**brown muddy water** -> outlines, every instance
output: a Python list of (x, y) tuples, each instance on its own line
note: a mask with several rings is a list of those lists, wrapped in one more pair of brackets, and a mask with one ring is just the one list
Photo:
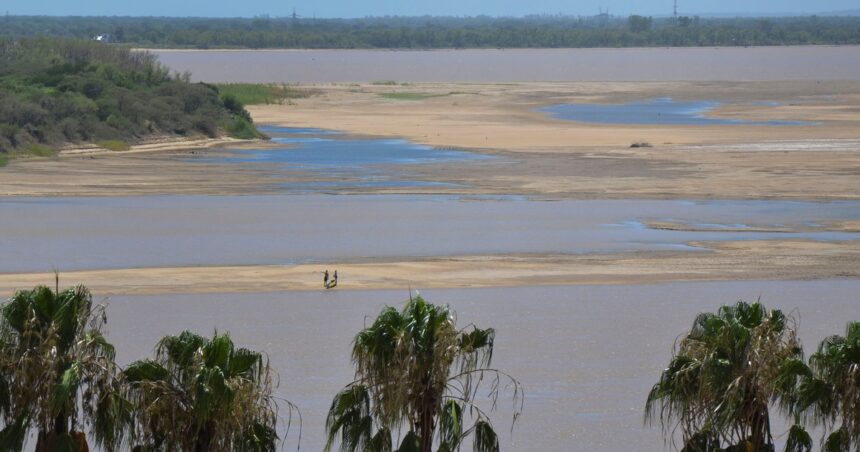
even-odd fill
[(793, 47), (574, 49), (482, 49), (415, 51), (365, 50), (150, 50), (166, 65), (176, 72), (190, 71), (194, 81), (269, 83), (335, 83), (385, 81), (389, 80), (414, 82), (525, 82), (586, 81), (719, 81), (860, 80), (860, 46), (798, 46)]
[[(676, 337), (689, 328), (696, 314), (740, 299), (753, 300), (759, 297), (768, 306), (797, 314), (800, 336), (808, 354), (827, 335), (843, 332), (847, 320), (860, 318), (860, 280), (788, 282), (719, 282), (616, 286), (531, 287), (493, 289), (421, 290), (430, 302), (450, 304), (458, 313), (458, 323), (494, 327), (498, 331), (493, 365), (517, 376), (526, 388), (525, 412), (510, 435), (510, 404), (502, 401), (494, 419), (504, 450), (527, 451), (657, 451), (666, 449), (659, 428), (642, 426), (644, 398), (666, 364)], [(301, 450), (317, 451), (322, 449), (324, 417), (333, 395), (353, 377), (349, 356), (352, 337), (386, 305), (399, 306), (408, 295), (406, 288), (392, 291), (339, 291), (147, 296), (120, 296), (109, 299), (109, 337), (117, 347), (120, 364), (150, 355), (158, 338), (187, 329), (210, 334), (215, 330), (229, 332), (238, 344), (266, 352), (281, 376), (278, 393), (300, 406), (303, 418)], [(294, 451), (298, 437), (295, 425), (283, 447)], [(780, 423), (774, 427), (776, 439), (781, 442), (785, 428)]]
[[(793, 233), (744, 231), (751, 226), (815, 227), (836, 220), (860, 220), (860, 202), (732, 201), (620, 200), (583, 200), (539, 201), (514, 197), (482, 197), (387, 195), (360, 195), (348, 196), (312, 194), (306, 195), (20, 198), (0, 199), (0, 273), (39, 271), (170, 266), (284, 264), (466, 255), (525, 253), (577, 254), (582, 253), (690, 249), (688, 241), (707, 241), (799, 238), (830, 241), (860, 239), (860, 233), (822, 231)], [(686, 231), (650, 229), (643, 224), (649, 220), (673, 222), (704, 230)]]

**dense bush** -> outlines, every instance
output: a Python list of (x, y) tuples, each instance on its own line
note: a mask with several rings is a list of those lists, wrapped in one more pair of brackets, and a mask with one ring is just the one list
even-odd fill
[(187, 76), (173, 76), (150, 54), (91, 41), (44, 38), (30, 39), (0, 39), (0, 152), (25, 151), (70, 143), (87, 142), (133, 143), (157, 136), (218, 136), (223, 131), (234, 132), (244, 138), (260, 137), (242, 105), (234, 100), (226, 107), (215, 86), (189, 83)]

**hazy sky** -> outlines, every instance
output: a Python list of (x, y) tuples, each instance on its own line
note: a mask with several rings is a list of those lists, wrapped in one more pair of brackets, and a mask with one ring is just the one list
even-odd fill
[[(488, 0), (217, 0), (37, 0), (33, 1), (11, 0), (0, 0), (0, 11), (18, 15), (119, 15), (142, 16), (207, 16), (211, 17), (240, 16), (247, 17), (266, 14), (273, 16), (288, 16), (294, 8), (304, 17), (356, 17), (390, 15), (468, 15), (519, 16), (527, 14), (554, 14), (589, 15), (598, 13), (599, 8), (608, 8), (611, 14), (623, 16), (632, 13), (655, 15), (671, 14), (672, 0)], [(858, 0), (679, 0), (679, 14), (764, 14), (825, 12), (860, 8)]]

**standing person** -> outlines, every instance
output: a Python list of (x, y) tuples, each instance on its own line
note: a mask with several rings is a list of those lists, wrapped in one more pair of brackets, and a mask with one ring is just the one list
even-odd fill
[(333, 274), (333, 285), (336, 286), (338, 281), (338, 274), (336, 269)]
[(328, 288), (329, 274), (328, 270), (326, 268), (324, 275), (324, 287), (327, 288)]

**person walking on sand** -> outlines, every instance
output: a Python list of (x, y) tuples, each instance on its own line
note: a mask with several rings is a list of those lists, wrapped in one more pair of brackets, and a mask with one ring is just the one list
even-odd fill
[(338, 274), (336, 269), (333, 274), (333, 285), (336, 286), (338, 282)]
[(328, 270), (326, 269), (324, 273), (324, 287), (327, 288), (328, 288), (329, 274)]

